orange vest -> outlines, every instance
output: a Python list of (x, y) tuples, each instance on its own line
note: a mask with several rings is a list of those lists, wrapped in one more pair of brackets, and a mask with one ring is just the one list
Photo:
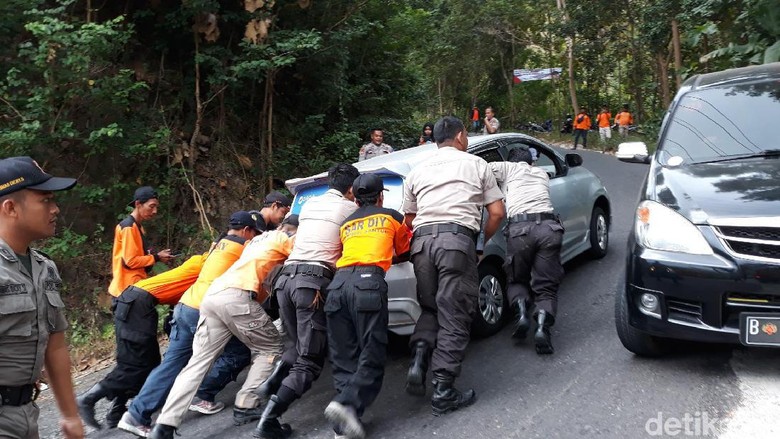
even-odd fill
[(608, 112), (601, 112), (597, 117), (598, 126), (601, 128), (605, 128), (610, 127), (611, 114)]
[(182, 265), (155, 276), (137, 282), (133, 286), (144, 290), (156, 298), (160, 304), (169, 305), (177, 304), (182, 295), (197, 279), (206, 259), (206, 254), (194, 256), (185, 261)]
[(145, 243), (143, 229), (132, 216), (128, 217), (117, 225), (115, 229), (112, 258), (112, 279), (108, 291), (112, 296), (117, 297), (129, 286), (148, 277), (147, 269), (151, 268), (155, 262), (155, 256), (148, 253)]
[[(591, 121), (588, 115), (586, 114), (578, 114), (574, 119), (574, 128), (576, 129), (585, 130), (589, 130), (591, 126)], [(583, 121), (579, 122), (578, 123), (578, 119), (579, 121), (581, 116)]]
[(387, 271), (391, 266), (394, 253), (400, 255), (409, 251), (411, 236), (400, 213), (392, 210), (375, 206), (365, 206), (360, 208), (347, 218), (340, 229), (340, 235), (343, 246), (342, 256), (336, 263), (337, 268), (358, 265), (376, 265)]
[(204, 264), (196, 281), (190, 288), (185, 291), (179, 302), (198, 310), (208, 288), (216, 278), (220, 276), (226, 271), (238, 260), (242, 253), (246, 243), (246, 241), (236, 236), (228, 235), (215, 244)]
[(627, 126), (633, 123), (633, 118), (630, 112), (623, 111), (618, 113), (615, 117), (615, 123), (616, 123), (621, 126)]

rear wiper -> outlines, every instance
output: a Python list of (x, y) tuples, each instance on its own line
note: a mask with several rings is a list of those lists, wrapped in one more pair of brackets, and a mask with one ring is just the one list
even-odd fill
[(695, 164), (702, 164), (711, 163), (732, 161), (755, 158), (770, 157), (776, 157), (780, 156), (780, 149), (772, 149), (755, 153), (745, 154), (722, 157), (715, 159), (696, 162)]

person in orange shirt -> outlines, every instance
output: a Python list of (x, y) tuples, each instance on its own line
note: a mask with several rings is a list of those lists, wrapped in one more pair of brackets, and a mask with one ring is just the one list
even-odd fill
[(155, 217), (159, 206), (158, 193), (150, 186), (139, 187), (135, 192), (133, 201), (128, 205), (134, 208), (130, 215), (119, 223), (115, 229), (112, 257), (112, 279), (108, 290), (114, 300), (129, 286), (143, 279), (147, 278), (152, 266), (158, 261), (167, 262), (173, 259), (169, 248), (154, 254), (150, 253), (144, 230), (141, 224)]
[(633, 124), (634, 120), (632, 115), (629, 111), (627, 105), (624, 105), (619, 113), (615, 117), (615, 123), (618, 127), (620, 136), (624, 138), (628, 136), (629, 126)]
[(591, 126), (591, 119), (587, 114), (585, 108), (582, 108), (578, 114), (575, 118), (574, 123), (574, 148), (576, 151), (579, 138), (582, 138), (582, 144), (583, 148), (587, 148), (587, 133)]
[(270, 295), (261, 285), (274, 267), (284, 262), (292, 251), (297, 222), (297, 215), (291, 215), (282, 224), (279, 230), (267, 231), (249, 242), (238, 260), (221, 276), (213, 281), (201, 303), (199, 324), (193, 342), (193, 355), (176, 379), (149, 438), (173, 438), (175, 430), (179, 427), (197, 389), (214, 361), (233, 335), (242, 341), (252, 351), (252, 363), (243, 386), (236, 395), (235, 406), (246, 410), (247, 401), (257, 402), (257, 389), (270, 375), (283, 349), (281, 337), (276, 327), (261, 305)]
[(180, 266), (156, 276), (141, 280), (126, 288), (113, 302), (112, 309), (114, 316), (117, 348), (116, 359), (117, 363), (113, 370), (89, 390), (77, 398), (79, 412), (85, 423), (97, 429), (101, 429), (101, 425), (95, 418), (95, 404), (101, 399), (106, 398), (113, 401), (105, 419), (109, 425), (116, 426), (125, 408), (127, 401), (138, 393), (150, 372), (161, 363), (160, 348), (157, 339), (158, 315), (155, 308), (157, 304), (172, 305), (176, 304), (181, 296), (197, 279), (207, 255), (197, 255), (190, 258)]
[(605, 105), (597, 117), (597, 121), (599, 129), (599, 133), (601, 142), (605, 142), (607, 139), (611, 139), (611, 114), (608, 110)]
[(404, 217), (397, 211), (383, 207), (384, 189), (382, 178), (375, 174), (364, 174), (357, 177), (352, 186), (359, 208), (345, 220), (339, 231), (344, 250), (336, 265), (337, 271), (327, 290), (327, 297), (324, 309), (327, 317), (328, 341), (333, 378), (337, 394), (325, 410), (325, 416), (332, 422), (336, 436), (345, 435), (350, 438), (364, 437), (365, 433), (360, 418), (365, 410), (374, 400), (381, 389), (386, 361), (388, 320), (388, 288), (384, 278), (392, 263), (407, 260), (409, 256), (411, 235), (404, 223)]

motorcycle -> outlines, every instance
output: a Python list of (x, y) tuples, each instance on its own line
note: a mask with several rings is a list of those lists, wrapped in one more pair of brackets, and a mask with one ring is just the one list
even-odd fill
[(572, 115), (566, 115), (566, 117), (562, 124), (562, 129), (561, 127), (560, 133), (571, 134), (573, 131), (573, 119)]

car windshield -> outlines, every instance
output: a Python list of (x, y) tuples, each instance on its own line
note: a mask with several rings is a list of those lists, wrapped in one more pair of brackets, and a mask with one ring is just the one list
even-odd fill
[[(400, 211), (403, 198), (403, 181), (401, 177), (395, 176), (383, 176), (384, 185), (387, 190), (384, 194), (384, 199), (383, 206)], [(311, 186), (301, 190), (296, 195), (293, 203), (292, 214), (299, 214), (302, 206), (311, 198), (325, 193), (328, 189), (327, 183), (322, 185)]]
[(777, 133), (773, 127), (780, 119), (780, 80), (764, 80), (760, 82), (745, 83), (707, 88), (689, 93), (683, 96), (672, 114), (666, 134), (659, 148), (663, 153), (658, 157), (663, 165), (693, 164), (760, 154), (778, 149), (779, 143)]

